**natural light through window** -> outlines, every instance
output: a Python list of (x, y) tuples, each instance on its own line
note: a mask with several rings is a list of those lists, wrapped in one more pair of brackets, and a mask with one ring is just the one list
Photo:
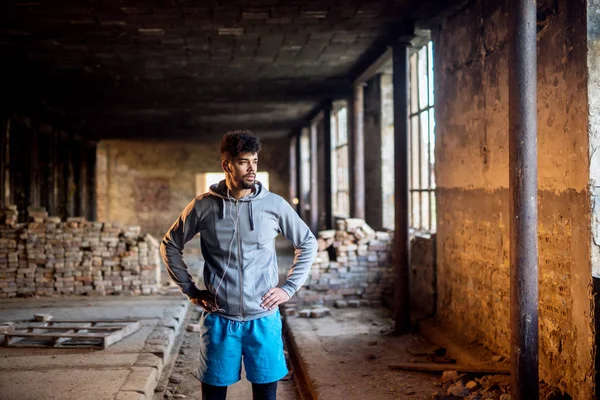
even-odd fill
[[(217, 183), (225, 178), (224, 172), (210, 172), (208, 173), (202, 173), (196, 174), (196, 195), (204, 194), (204, 193), (208, 192), (211, 185)], [(269, 172), (256, 172), (256, 179), (267, 189), (269, 189)]]

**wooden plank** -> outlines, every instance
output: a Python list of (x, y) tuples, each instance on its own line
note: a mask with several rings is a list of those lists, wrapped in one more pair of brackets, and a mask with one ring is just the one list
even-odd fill
[(134, 323), (139, 321), (137, 320), (127, 319), (123, 319), (119, 320), (115, 319), (117, 320), (93, 320), (95, 321), (87, 320), (53, 320), (47, 323), (57, 324), (58, 323), (80, 323), (93, 324), (98, 325), (96, 324), (111, 323)]
[(132, 334), (140, 329), (141, 325), (139, 321), (128, 325), (120, 330), (113, 333), (105, 337), (103, 341), (103, 347), (106, 348), (115, 343)]
[(21, 332), (23, 333), (14, 332), (5, 336), (14, 337), (23, 337), (23, 338), (27, 337), (34, 338), (32, 337), (47, 338), (49, 339), (65, 337), (72, 338), (102, 338), (108, 335), (105, 333), (41, 333)]
[[(105, 348), (119, 341), (137, 331), (141, 328), (141, 323), (136, 320), (109, 320), (105, 321), (60, 321), (20, 324), (11, 332), (7, 332), (4, 337), (4, 345), (11, 347), (39, 347), (43, 348), (54, 347), (71, 348), (76, 347), (99, 348)], [(105, 323), (109, 326), (100, 326)], [(66, 325), (57, 326), (62, 323)]]
[(83, 330), (96, 331), (113, 331), (123, 329), (123, 327), (102, 327), (92, 326), (88, 327), (74, 326), (54, 326), (40, 327), (31, 326), (27, 327), (17, 327), (16, 330), (25, 329), (29, 331), (37, 329), (42, 330), (72, 330), (79, 331)]
[(72, 330), (70, 330), (70, 331), (62, 333), (60, 337), (54, 338), (52, 339), (54, 348), (55, 347), (59, 347), (60, 345), (61, 344), (67, 341), (71, 340), (67, 335), (76, 333)]
[(475, 365), (444, 364), (438, 363), (418, 363), (403, 362), (390, 365), (388, 365), (388, 368), (394, 370), (403, 370), (427, 372), (442, 372), (451, 370), (452, 371), (485, 374), (510, 374), (510, 370), (509, 367), (501, 366)]

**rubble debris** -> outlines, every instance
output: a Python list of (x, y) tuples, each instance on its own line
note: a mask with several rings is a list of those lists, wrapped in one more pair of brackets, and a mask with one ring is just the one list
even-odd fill
[(321, 305), (342, 308), (346, 303), (336, 303), (340, 301), (345, 301), (349, 307), (380, 307), (385, 296), (391, 296), (393, 290), (394, 270), (391, 262), (392, 232), (375, 232), (363, 219), (348, 218), (337, 220), (337, 230), (320, 231), (318, 235), (319, 251), (310, 272), (309, 278), (304, 286), (295, 297), (295, 301), (299, 306)]
[(33, 320), (37, 322), (48, 322), (52, 320), (53, 316), (49, 314), (34, 314), (34, 316)]
[(201, 326), (200, 324), (188, 324), (187, 329), (188, 332), (201, 332), (202, 327)]
[(349, 300), (348, 302), (348, 306), (351, 308), (359, 308), (361, 304), (359, 300)]
[(285, 315), (289, 317), (293, 317), (298, 315), (297, 309), (294, 307), (284, 306), (286, 307), (282, 307), (282, 310)]
[(444, 371), (441, 379), (442, 383), (454, 382), (458, 377), (458, 372), (456, 371)]
[(312, 310), (311, 309), (310, 316), (312, 318), (321, 318), (330, 315), (331, 313), (329, 308), (321, 307), (320, 308), (316, 308)]
[(334, 304), (334, 307), (340, 309), (348, 308), (349, 305), (347, 301), (343, 300), (336, 300)]
[(467, 389), (472, 390), (476, 389), (479, 385), (478, 383), (472, 380), (471, 380), (465, 385)]
[(465, 397), (469, 395), (470, 394), (470, 390), (464, 386), (463, 382), (460, 380), (450, 385), (447, 390), (447, 394), (450, 395), (458, 397)]
[[(450, 371), (444, 371), (440, 379), (441, 388), (432, 394), (432, 400), (447, 400), (461, 398), (472, 400), (476, 399), (481, 400), (491, 399), (500, 400), (511, 400), (510, 387), (511, 380), (509, 375), (499, 375), (495, 374), (487, 375), (483, 375), (479, 373), (466, 373), (460, 374), (455, 370)], [(544, 382), (540, 382), (540, 399), (549, 400), (572, 400), (568, 394), (564, 394), (558, 389), (545, 384)]]
[(323, 318), (323, 317), (331, 315), (331, 311), (330, 309), (325, 307), (313, 306), (313, 308), (309, 308), (303, 309), (298, 312), (298, 317), (305, 318)]
[(177, 373), (173, 373), (170, 377), (169, 380), (171, 383), (178, 384), (182, 382), (183, 380), (183, 376)]

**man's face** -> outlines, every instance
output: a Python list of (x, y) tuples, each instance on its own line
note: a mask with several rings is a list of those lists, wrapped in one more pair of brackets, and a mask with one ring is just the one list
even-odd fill
[(229, 162), (224, 160), (224, 167), (227, 166), (225, 170), (233, 184), (239, 188), (244, 189), (250, 189), (254, 188), (258, 163), (258, 154), (254, 153), (242, 153)]

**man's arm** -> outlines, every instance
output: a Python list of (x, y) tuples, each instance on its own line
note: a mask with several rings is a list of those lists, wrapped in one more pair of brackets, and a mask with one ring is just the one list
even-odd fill
[(183, 293), (191, 299), (200, 297), (202, 292), (198, 289), (189, 273), (188, 268), (183, 258), (183, 253), (184, 245), (192, 239), (200, 230), (200, 222), (195, 207), (197, 199), (193, 199), (187, 206), (165, 235), (160, 247), (160, 254), (165, 264), (170, 277), (179, 287)]
[(283, 200), (281, 207), (281, 214), (279, 220), (279, 224), (282, 234), (293, 243), (295, 250), (295, 257), (286, 281), (281, 288), (288, 294), (290, 298), (297, 292), (307, 279), (316, 256), (318, 247), (317, 241), (309, 228), (293, 209), (287, 201)]

